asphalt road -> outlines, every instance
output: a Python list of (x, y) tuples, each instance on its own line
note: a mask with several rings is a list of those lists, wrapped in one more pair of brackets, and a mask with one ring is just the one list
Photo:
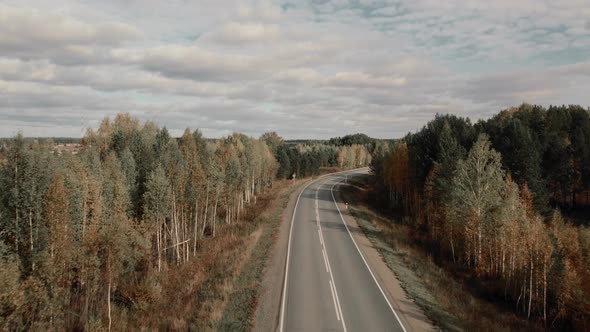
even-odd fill
[[(334, 185), (345, 180), (345, 174), (333, 174), (312, 183), (302, 191), (294, 212), (291, 227), (279, 324), (279, 331), (405, 331), (399, 319), (370, 270), (342, 218), (334, 199), (336, 190)], [(347, 173), (349, 178), (355, 174)]]

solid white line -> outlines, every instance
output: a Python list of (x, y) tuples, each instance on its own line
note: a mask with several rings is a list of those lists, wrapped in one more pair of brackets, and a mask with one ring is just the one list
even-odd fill
[(332, 280), (329, 280), (330, 287), (334, 304), (334, 306), (338, 322), (339, 321), (341, 321), (339, 314), (338, 307), (335, 295), (335, 292), (333, 287)]
[[(280, 314), (279, 329), (280, 332), (284, 332), (284, 327), (285, 303), (286, 295), (288, 280), (288, 276), (290, 256), (290, 251), (292, 238), (292, 234), (293, 224), (299, 201), (302, 194), (311, 184), (315, 183), (321, 179), (328, 176), (355, 171), (353, 170), (347, 170), (323, 175), (312, 181), (307, 184), (301, 191), (298, 196), (294, 207), (292, 216), (290, 224), (288, 245), (287, 252), (287, 256), (286, 260), (285, 269), (283, 291), (281, 295), (282, 297)], [(317, 205), (317, 199), (316, 202)]]
[(322, 249), (322, 252), (326, 268), (326, 272), (330, 273), (329, 272), (329, 269), (327, 259), (327, 257), (324, 249)]
[(375, 283), (381, 292), (387, 303), (389, 307), (395, 316), (403, 331), (407, 332), (398, 315), (394, 309), (382, 288), (376, 278), (359, 248), (343, 217), (336, 200), (334, 194), (333, 190), (336, 185), (343, 181), (341, 180), (334, 183), (331, 188), (331, 194), (334, 202), (336, 206), (337, 210), (346, 229), (364, 263), (371, 275)]

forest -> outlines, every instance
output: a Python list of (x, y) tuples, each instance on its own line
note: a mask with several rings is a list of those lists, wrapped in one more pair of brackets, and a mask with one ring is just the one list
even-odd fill
[[(172, 275), (186, 266), (207, 266), (199, 254), (204, 239), (214, 239), (221, 228), (241, 222), (245, 207), (255, 204), (258, 196), (272, 186), (276, 178), (291, 178), (295, 172), (298, 178), (319, 174), (320, 166), (349, 168), (369, 165), (370, 153), (364, 145), (336, 146), (321, 144), (288, 145), (275, 133), (268, 133), (257, 139), (236, 133), (221, 139), (206, 139), (200, 132), (187, 129), (180, 138), (171, 137), (167, 129), (149, 121), (142, 124), (128, 114), (119, 114), (113, 119), (105, 118), (97, 130), (89, 129), (75, 152), (55, 150), (57, 144), (77, 142), (70, 139), (32, 139), (21, 136), (3, 140), (0, 152), (0, 262), (0, 330), (88, 330), (111, 329), (114, 317), (129, 317), (147, 310), (164, 289), (163, 275)], [(179, 299), (187, 294), (175, 294)]]
[(574, 105), (545, 107), (524, 104), (504, 111), (487, 120), (481, 120), (474, 124), (469, 119), (450, 115), (438, 115), (420, 130), (375, 153), (370, 167), (376, 179), (369, 200), (411, 226), (417, 243), (430, 252), (437, 264), (462, 275), (487, 298), (527, 319), (539, 321), (550, 329), (587, 330), (590, 323), (590, 191), (590, 110)]

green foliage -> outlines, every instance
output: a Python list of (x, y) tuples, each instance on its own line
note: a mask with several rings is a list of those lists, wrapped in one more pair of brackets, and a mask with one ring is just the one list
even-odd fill
[(146, 221), (150, 222), (151, 227), (159, 227), (161, 222), (163, 222), (168, 213), (170, 208), (171, 186), (162, 167), (158, 166), (149, 176), (146, 185), (146, 190), (143, 197), (144, 205), (144, 214)]
[(361, 133), (356, 134), (348, 135), (341, 137), (331, 138), (328, 142), (329, 145), (342, 146), (348, 146), (356, 144), (361, 145), (365, 145), (374, 143), (375, 139), (371, 138), (366, 135)]

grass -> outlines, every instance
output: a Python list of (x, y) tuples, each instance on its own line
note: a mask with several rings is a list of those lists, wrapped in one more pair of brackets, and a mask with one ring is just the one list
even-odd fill
[(399, 223), (369, 207), (367, 200), (367, 190), (370, 176), (352, 178), (348, 186), (343, 187), (342, 197), (349, 203), (349, 209), (360, 227), (382, 256), (388, 267), (393, 271), (408, 295), (441, 330), (448, 331), (506, 331), (541, 330), (540, 326), (522, 319), (506, 309), (478, 296), (479, 292), (470, 286), (467, 280), (463, 279), (457, 271), (449, 270), (449, 266), (438, 266), (425, 249), (416, 244), (415, 237), (410, 226)]

